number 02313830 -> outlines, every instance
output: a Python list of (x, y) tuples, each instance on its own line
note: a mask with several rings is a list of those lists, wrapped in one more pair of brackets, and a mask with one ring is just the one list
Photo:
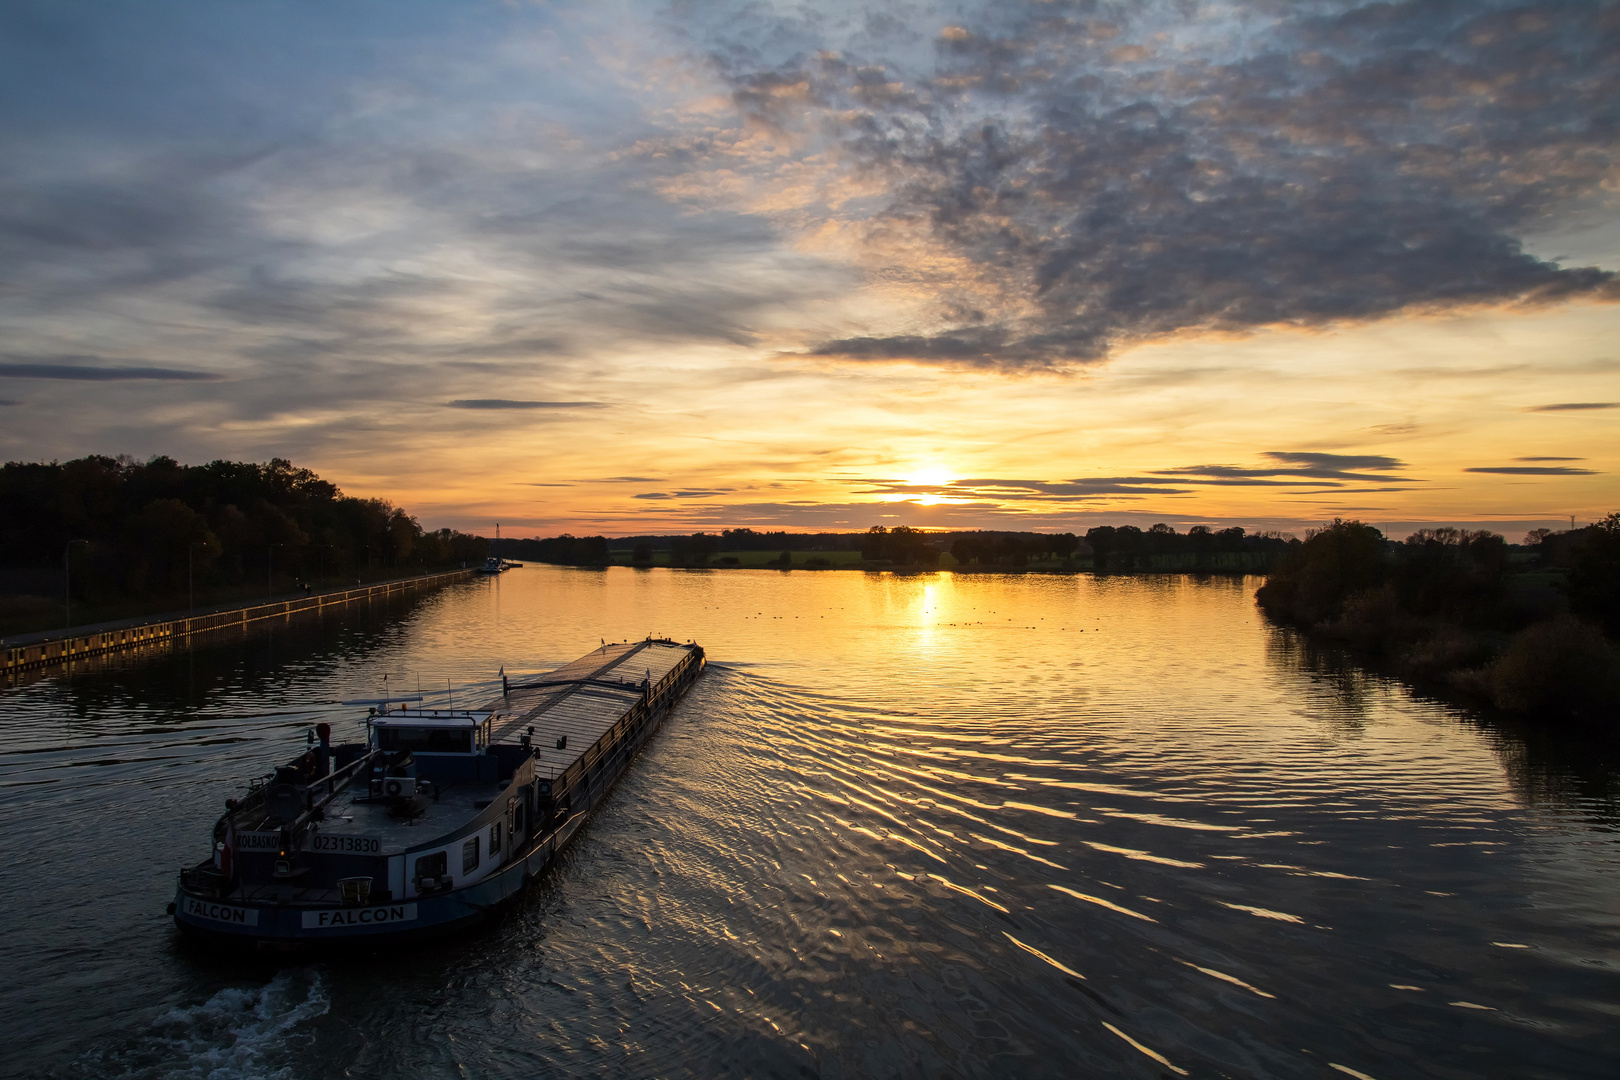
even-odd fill
[(316, 851), (359, 854), (379, 854), (381, 849), (381, 840), (375, 837), (317, 834), (313, 838), (312, 849)]

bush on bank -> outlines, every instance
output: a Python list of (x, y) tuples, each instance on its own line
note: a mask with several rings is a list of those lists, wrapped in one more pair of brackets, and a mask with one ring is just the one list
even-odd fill
[(1507, 711), (1612, 724), (1620, 707), (1620, 651), (1604, 635), (1620, 631), (1620, 512), (1584, 529), (1556, 534), (1538, 530), (1516, 551), (1498, 534), (1455, 529), (1421, 530), (1396, 544), (1363, 522), (1335, 520), (1288, 554), (1255, 596), (1270, 617), (1379, 657), (1407, 678), (1443, 683)]

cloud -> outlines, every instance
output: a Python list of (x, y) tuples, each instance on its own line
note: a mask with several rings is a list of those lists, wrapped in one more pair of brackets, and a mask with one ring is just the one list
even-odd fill
[(734, 489), (726, 488), (719, 489), (706, 489), (684, 490), (672, 492), (652, 492), (637, 494), (631, 498), (645, 500), (696, 499), (718, 497), (729, 493)]
[(1314, 327), (1406, 311), (1620, 299), (1620, 280), (1606, 269), (1565, 267), (1525, 252), (1522, 235), (1615, 179), (1612, 103), (1620, 97), (1610, 6), (1566, 3), (1343, 3), (1312, 4), (969, 5), (937, 19), (932, 56), (890, 35), (837, 31), (838, 23), (731, 10), (714, 18), (713, 60), (748, 123), (832, 160), (884, 195), (863, 231), (875, 278), (922, 281), (941, 302), (913, 328), (837, 335), (801, 350), (809, 356), (1023, 370), (1095, 363), (1123, 345), (1185, 333), (1242, 332), (1269, 326)]
[(1562, 461), (1574, 461), (1585, 460), (1585, 458), (1578, 457), (1556, 456), (1523, 456), (1514, 459), (1518, 461), (1535, 462)]
[(1552, 476), (1575, 475), (1595, 475), (1597, 470), (1572, 467), (1546, 466), (1499, 466), (1495, 467), (1472, 467), (1464, 469), (1463, 472), (1474, 473), (1510, 475)]
[(1524, 411), (1537, 412), (1550, 412), (1600, 410), (1620, 408), (1620, 402), (1569, 402), (1530, 407)]
[[(788, 308), (847, 288), (848, 270), (785, 245), (771, 220), (730, 207), (677, 206), (655, 189), (647, 162), (626, 149), (670, 124), (669, 100), (618, 65), (632, 54), (690, 63), (638, 0), (634, 10), (495, 8), (467, 17), (430, 5), (385, 14), (331, 9), (131, 12), (0, 7), (0, 313), (7, 362), (53, 362), (57, 373), (6, 370), (11, 377), (175, 380), (161, 399), (132, 397), (125, 382), (51, 401), (0, 438), (31, 453), (73, 455), (90, 446), (174, 453), (335, 457), (352, 452), (365, 425), (373, 452), (406, 460), (465, 409), (585, 410), (584, 399), (623, 397), (625, 371), (649, 394), (692, 349), (751, 349)], [(57, 357), (78, 350), (113, 356), (117, 349), (163, 359), (144, 371), (117, 359)], [(553, 404), (495, 406), (480, 401), (535, 399)], [(192, 368), (230, 373), (216, 377), (166, 374)], [(394, 427), (404, 414), (416, 417), (415, 436)], [(455, 401), (430, 420), (420, 407)]]
[(78, 364), (46, 363), (0, 363), (0, 377), (85, 381), (97, 382), (143, 380), (168, 381), (217, 381), (223, 379), (223, 375), (210, 372), (149, 366), (97, 366)]
[(914, 484), (894, 478), (858, 478), (849, 480), (855, 494), (1007, 510), (1028, 505), (1109, 501), (1150, 496), (1177, 497), (1194, 495), (1200, 488), (1217, 487), (1284, 488), (1291, 496), (1415, 490), (1411, 486), (1387, 486), (1392, 482), (1408, 485), (1423, 481), (1390, 473), (1406, 468), (1404, 461), (1383, 455), (1351, 455), (1303, 451), (1274, 451), (1261, 454), (1271, 464), (1255, 467), (1228, 465), (1197, 465), (1150, 471), (1148, 475), (1089, 476), (1057, 480), (993, 478), (966, 478), (939, 484)]
[(1155, 471), (1162, 475), (1188, 478), (1185, 482), (1196, 483), (1254, 484), (1330, 480), (1365, 482), (1406, 481), (1410, 478), (1387, 475), (1388, 471), (1404, 468), (1404, 462), (1382, 455), (1344, 455), (1316, 452), (1265, 452), (1262, 456), (1272, 460), (1276, 465), (1255, 468), (1224, 465), (1202, 465)]
[(591, 401), (560, 401), (497, 399), (456, 399), (445, 403), (447, 407), (478, 410), (531, 410), (570, 409), (592, 409), (608, 407), (606, 403)]
[(1024, 501), (1081, 501), (1103, 496), (1168, 495), (1190, 494), (1192, 489), (1175, 485), (1157, 477), (1111, 476), (1107, 477), (1085, 477), (1061, 481), (988, 478), (963, 479), (940, 485), (914, 485), (901, 481), (856, 481), (870, 486), (854, 489), (854, 494), (879, 495), (897, 495), (920, 499), (929, 497), (980, 501), (991, 505)]
[(0, 407), (17, 406), (23, 404), (19, 401), (10, 399), (0, 399)]

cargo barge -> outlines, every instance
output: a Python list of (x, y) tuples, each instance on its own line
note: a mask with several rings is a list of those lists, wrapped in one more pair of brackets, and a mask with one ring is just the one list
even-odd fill
[(488, 916), (544, 870), (580, 827), (706, 663), (700, 646), (650, 638), (642, 642), (608, 645), (546, 676), (515, 684), (503, 679), (503, 693), (476, 709), (424, 708), (419, 697), (347, 703), (367, 707), (365, 742), (333, 744), (327, 724), (316, 726), (307, 753), (252, 783), (244, 797), (226, 800), (226, 812), (214, 826), (211, 857), (182, 871), (171, 914), (186, 934), (276, 951), (318, 942), (375, 942), (452, 930)]

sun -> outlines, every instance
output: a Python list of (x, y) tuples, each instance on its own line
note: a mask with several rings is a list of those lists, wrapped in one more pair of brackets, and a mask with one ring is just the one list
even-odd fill
[(957, 478), (951, 470), (941, 466), (928, 466), (914, 471), (905, 477), (904, 482), (907, 486), (930, 487), (941, 487), (949, 485)]

